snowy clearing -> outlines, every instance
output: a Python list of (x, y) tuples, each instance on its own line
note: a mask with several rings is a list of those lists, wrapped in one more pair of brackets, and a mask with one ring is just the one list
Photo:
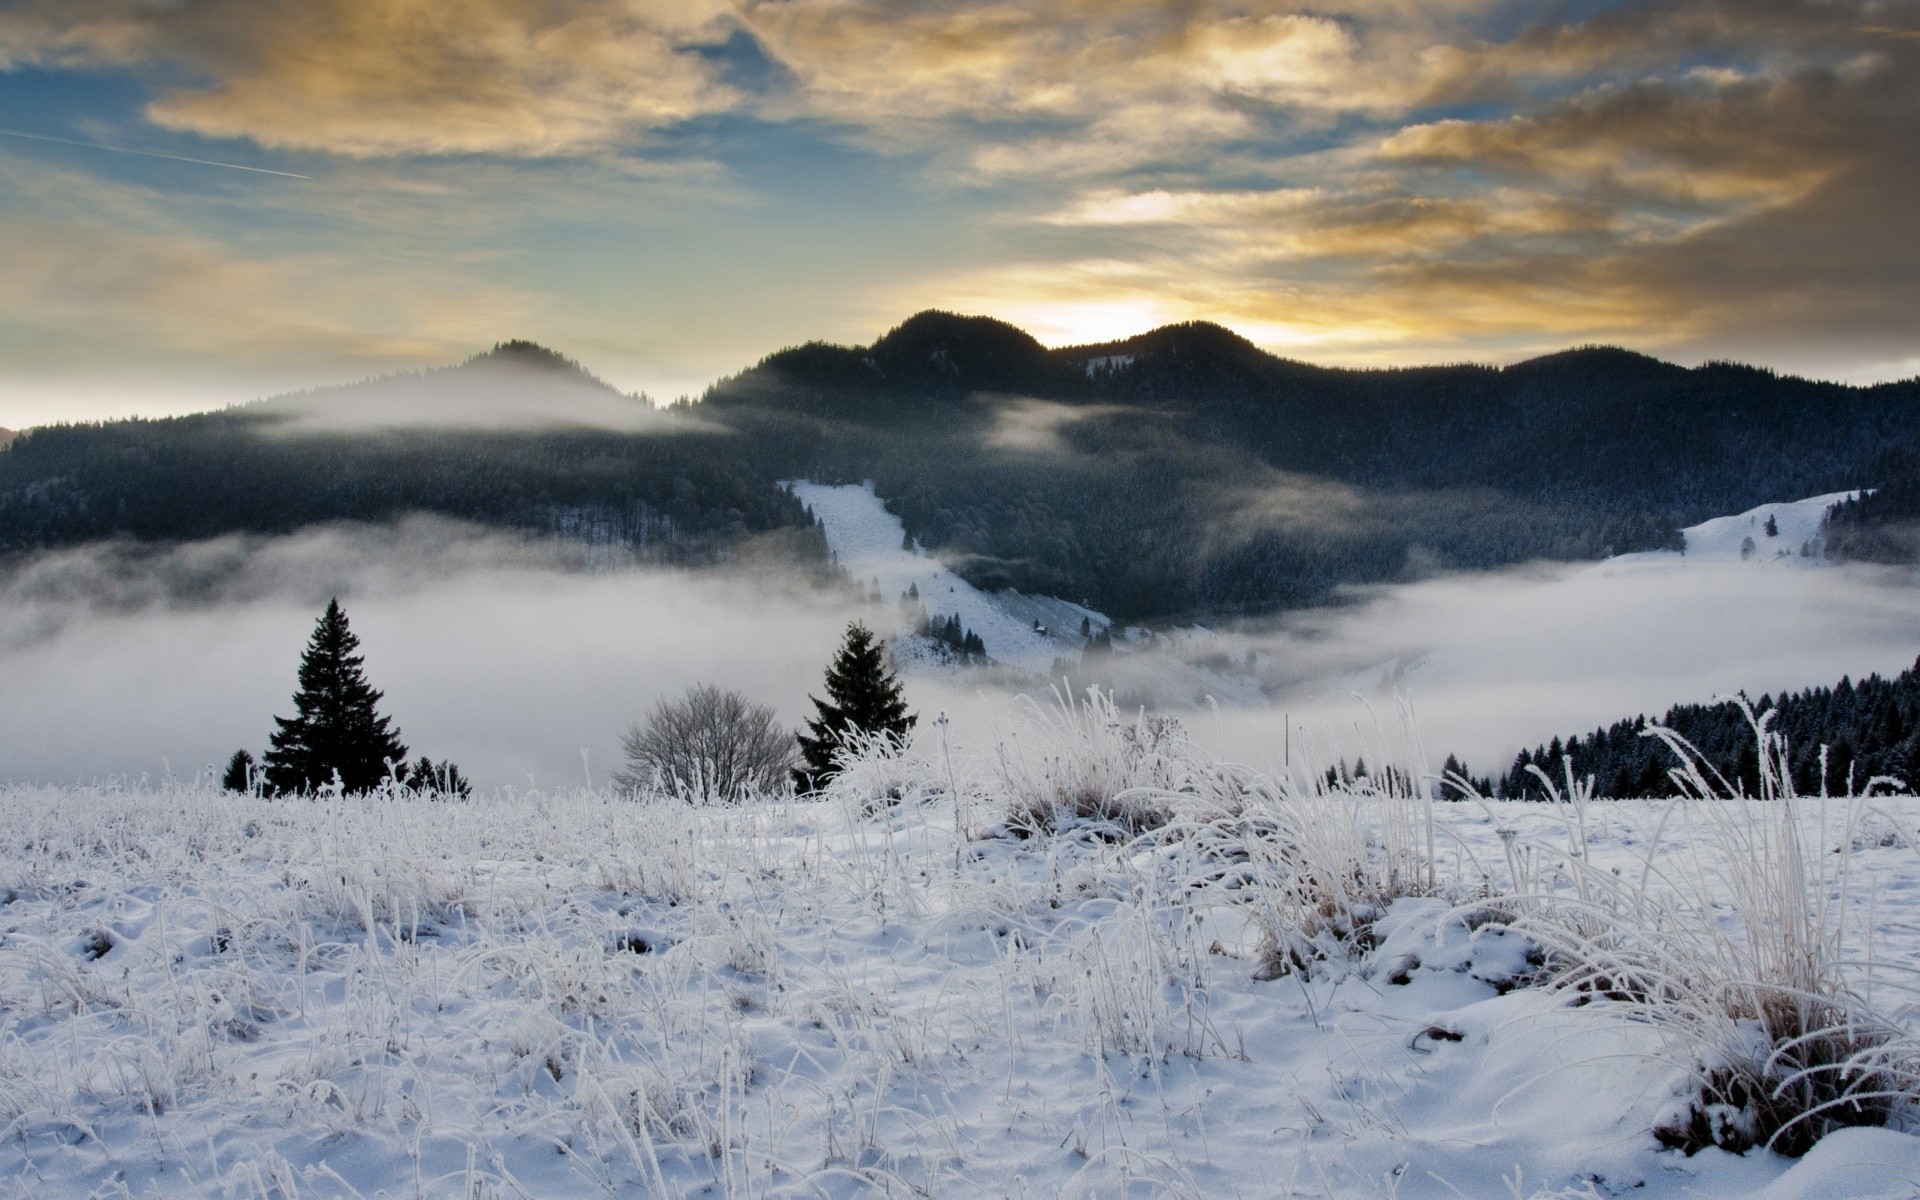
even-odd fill
[[(267, 801), (197, 789), (0, 791), (0, 1197), (1044, 1196), (1721, 1197), (1911, 1196), (1920, 1185), (1920, 1137), (1888, 1128), (1841, 1129), (1804, 1156), (1661, 1149), (1650, 1130), (1686, 1111), (1707, 1046), (1630, 998), (1533, 986), (1549, 921), (1496, 920), (1480, 895), (1614, 896), (1592, 912), (1631, 930), (1633, 897), (1667, 896), (1656, 948), (1705, 946), (1701, 928), (1739, 935), (1738, 883), (1774, 860), (1725, 858), (1730, 829), (1781, 831), (1779, 803), (1426, 804), (1361, 788), (1315, 796), (1214, 763), (1098, 709), (1030, 720), (947, 759), (933, 734), (908, 758), (857, 762), (826, 799), (720, 809), (572, 794), (502, 794), (458, 804), (417, 796)], [(1805, 885), (1821, 916), (1871, 1007), (1909, 1035), (1920, 799), (1794, 803)], [(1103, 797), (1111, 820), (1067, 819), (1026, 839), (1010, 835), (1007, 814), (1035, 800), (1072, 806)], [(1116, 835), (1130, 805), (1176, 818), (1135, 838)], [(1703, 886), (1711, 911), (1683, 906)]]
[(899, 518), (888, 511), (869, 485), (827, 485), (795, 481), (786, 485), (823, 522), (830, 551), (861, 588), (877, 579), (883, 602), (893, 605), (913, 585), (931, 615), (959, 615), (966, 628), (980, 635), (990, 659), (1035, 674), (1046, 674), (1056, 658), (1077, 656), (1084, 644), (1080, 634), (1083, 619), (1096, 632), (1110, 623), (1107, 617), (1091, 609), (1052, 597), (979, 591), (933, 557), (903, 546), (906, 531)]

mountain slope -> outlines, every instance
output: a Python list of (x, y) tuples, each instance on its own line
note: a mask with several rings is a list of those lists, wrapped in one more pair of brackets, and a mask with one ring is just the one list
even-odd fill
[(868, 478), (911, 533), (975, 583), (1064, 595), (1124, 618), (1261, 611), (1327, 601), (1344, 584), (1413, 578), (1436, 568), (1485, 568), (1533, 558), (1579, 559), (1676, 545), (1680, 527), (1782, 495), (1803, 495), (1873, 484), (1870, 464), (1887, 437), (1920, 434), (1920, 384), (1863, 389), (1818, 383), (1720, 363), (1691, 370), (1618, 348), (1585, 347), (1505, 367), (1462, 366), (1360, 371), (1323, 368), (1275, 357), (1214, 324), (1178, 324), (1120, 341), (1046, 351), (1002, 322), (924, 312), (867, 347), (808, 346), (775, 355), (710, 390), (701, 407), (738, 429), (785, 425), (795, 431), (784, 465), (793, 474), (849, 483)]
[(656, 410), (646, 400), (623, 395), (556, 354), (525, 343), (510, 343), (457, 367), (280, 397), (228, 410), (175, 418), (43, 427), (25, 432), (0, 459), (0, 551), (18, 551), (118, 537), (165, 541), (244, 533), (279, 533), (336, 520), (382, 521), (422, 511), (518, 529), (557, 533), (618, 548), (620, 556), (659, 561), (705, 561), (756, 535), (785, 530), (803, 554), (817, 537), (797, 503), (748, 466), (723, 433), (683, 410)]
[[(1330, 601), (1347, 585), (1417, 578), (1436, 569), (1492, 567), (1537, 558), (1575, 560), (1676, 545), (1681, 527), (1779, 497), (1877, 485), (1885, 446), (1920, 442), (1920, 381), (1856, 389), (1721, 363), (1688, 369), (1617, 348), (1585, 347), (1500, 368), (1470, 365), (1363, 371), (1320, 367), (1279, 358), (1216, 325), (1188, 322), (1111, 343), (1051, 349), (1000, 320), (926, 311), (862, 348), (815, 343), (780, 351), (714, 385), (699, 402), (662, 411), (615, 392), (551, 351), (516, 343), (460, 367), (193, 418), (33, 431), (0, 461), (0, 548), (21, 549), (122, 534), (157, 539), (285, 528), (336, 518), (379, 519), (415, 508), (519, 527), (556, 528), (583, 512), (612, 538), (713, 552), (759, 532), (807, 524), (780, 479), (872, 484), (909, 533), (974, 585), (1060, 596), (1124, 619), (1262, 612)], [(303, 456), (274, 449), (275, 438), (300, 440)]]

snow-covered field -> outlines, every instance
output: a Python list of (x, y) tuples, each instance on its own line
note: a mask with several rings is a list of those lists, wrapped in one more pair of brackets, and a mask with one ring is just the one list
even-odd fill
[[(1893, 1197), (1920, 1193), (1920, 1137), (1886, 1127), (1837, 1131), (1805, 1157), (1662, 1149), (1650, 1130), (1683, 1112), (1729, 1032), (1685, 1008), (1786, 945), (1856, 992), (1897, 1045), (1915, 1028), (1905, 988), (1919, 946), (1920, 800), (1436, 805), (1361, 789), (1318, 796), (1211, 761), (1165, 730), (1124, 724), (1097, 706), (1029, 717), (946, 755), (933, 725), (905, 760), (859, 762), (826, 799), (712, 810), (578, 793), (504, 793), (459, 804), (415, 796), (267, 801), (191, 788), (0, 792), (0, 1197), (1109, 1196), (1266, 1197)], [(1664, 954), (1696, 971), (1678, 1000), (1647, 1000), (1626, 977), (1584, 990), (1536, 986), (1541, 946)], [(1056, 804), (1173, 817), (1142, 832), (1059, 815)], [(1754, 883), (1785, 878), (1814, 904), (1755, 906)], [(1023, 839), (1005, 825), (1017, 809), (1050, 813), (1049, 828)]]
[(979, 634), (991, 659), (1031, 673), (1046, 674), (1056, 658), (1076, 656), (1085, 644), (1080, 634), (1083, 620), (1096, 632), (1108, 626), (1108, 617), (1080, 605), (1048, 596), (1027, 596), (1015, 591), (996, 594), (979, 591), (933, 557), (904, 547), (905, 531), (900, 519), (888, 511), (869, 485), (827, 485), (796, 481), (786, 485), (823, 524), (829, 548), (856, 583), (865, 588), (877, 580), (883, 600), (891, 605), (914, 586), (931, 615), (959, 615), (966, 628)]

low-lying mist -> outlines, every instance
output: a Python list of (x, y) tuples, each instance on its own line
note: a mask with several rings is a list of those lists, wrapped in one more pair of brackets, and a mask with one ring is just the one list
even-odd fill
[[(1920, 653), (1920, 592), (1910, 571), (1864, 565), (1810, 569), (1763, 562), (1696, 562), (1674, 554), (1646, 554), (1597, 565), (1539, 565), (1503, 572), (1459, 575), (1356, 593), (1349, 605), (1295, 614), (1265, 629), (1224, 636), (1218, 648), (1233, 660), (1255, 651), (1267, 695), (1321, 755), (1373, 753), (1375, 716), (1397, 739), (1400, 700), (1410, 702), (1431, 767), (1456, 752), (1480, 772), (1505, 770), (1518, 750), (1644, 712), (1655, 717), (1675, 703), (1696, 703), (1743, 691), (1751, 697), (1906, 669)], [(1272, 711), (1241, 706), (1193, 719), (1229, 751), (1263, 764), (1285, 753)]]
[(645, 398), (621, 393), (552, 353), (531, 347), (486, 355), (460, 366), (370, 380), (356, 384), (277, 396), (248, 406), (249, 410), (279, 420), (273, 432), (284, 435), (362, 433), (386, 431), (515, 432), (590, 429), (646, 434), (714, 432), (714, 427), (683, 413), (668, 414)]
[(704, 680), (739, 689), (775, 706), (790, 724), (802, 714), (852, 609), (837, 597), (774, 574), (656, 570), (588, 572), (569, 563), (565, 543), (520, 540), (457, 523), (418, 518), (392, 526), (333, 526), (282, 538), (226, 538), (162, 550), (112, 546), (47, 554), (22, 564), (0, 584), (0, 780), (67, 782), (116, 775), (193, 774), (243, 748), (262, 753), (275, 715), (291, 715), (297, 662), (327, 597), (338, 594), (361, 643), (368, 675), (413, 753), (456, 760), (481, 786), (567, 786), (605, 779), (618, 764), (619, 734), (658, 700)]
[[(859, 617), (890, 633), (894, 605), (869, 606), (770, 569), (586, 571), (563, 542), (517, 538), (465, 524), (421, 518), (384, 526), (333, 526), (277, 538), (224, 538), (165, 549), (121, 544), (47, 553), (16, 564), (0, 581), (0, 780), (56, 782), (205, 771), (241, 748), (262, 753), (275, 715), (290, 715), (298, 657), (327, 598), (338, 594), (363, 645), (368, 675), (414, 754), (455, 760), (481, 787), (603, 784), (619, 764), (620, 733), (656, 702), (698, 682), (715, 682), (772, 705), (790, 727), (805, 717), (846, 622)], [(1376, 753), (1372, 713), (1396, 736), (1398, 699), (1410, 699), (1431, 765), (1457, 751), (1479, 772), (1502, 770), (1522, 745), (1742, 689), (1753, 695), (1906, 668), (1920, 652), (1920, 591), (1906, 571), (1861, 567), (1798, 569), (1775, 563), (1708, 563), (1655, 554), (1600, 564), (1457, 576), (1367, 591), (1342, 607), (1300, 613), (1152, 653), (1115, 656), (1105, 673), (1128, 696), (1158, 696), (1208, 749), (1265, 767), (1309, 746), (1316, 755)], [(909, 679), (909, 694), (927, 721), (942, 707), (970, 726), (1012, 702), (1001, 672), (993, 685), (959, 677)], [(1225, 674), (1194, 670), (1198, 661), (1232, 664)]]

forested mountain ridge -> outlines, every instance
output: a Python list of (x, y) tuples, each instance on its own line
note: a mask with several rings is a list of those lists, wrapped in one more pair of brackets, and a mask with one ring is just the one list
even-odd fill
[(1887, 446), (1920, 441), (1920, 382), (1846, 388), (1723, 363), (1688, 369), (1617, 348), (1583, 348), (1518, 363), (1352, 371), (1277, 358), (1216, 324), (1186, 323), (1099, 345), (1049, 349), (1011, 324), (926, 311), (862, 348), (813, 343), (776, 352), (693, 401), (660, 408), (620, 394), (550, 350), (513, 342), (458, 367), (189, 417), (32, 430), (0, 458), (0, 549), (19, 550), (118, 535), (162, 540), (236, 531), (276, 532), (331, 518), (378, 520), (414, 510), (643, 544), (646, 557), (700, 562), (755, 534), (812, 527), (778, 479), (870, 480), (913, 535), (976, 584), (1055, 594), (1126, 618), (1246, 614), (1327, 601), (1339, 587), (1540, 558), (1577, 559), (1674, 544), (1681, 526), (1758, 503), (1880, 483)]
[(1326, 600), (1340, 584), (1405, 578), (1438, 568), (1483, 568), (1534, 558), (1578, 559), (1676, 544), (1680, 527), (1763, 502), (1876, 483), (1870, 466), (1890, 438), (1920, 436), (1920, 382), (1854, 389), (1718, 362), (1691, 370), (1618, 348), (1585, 347), (1500, 368), (1472, 365), (1376, 370), (1328, 369), (1272, 356), (1218, 325), (1182, 323), (1116, 342), (1049, 350), (1012, 326), (990, 319), (923, 312), (866, 348), (813, 344), (781, 352), (710, 389), (702, 405), (730, 421), (794, 421), (809, 431), (788, 441), (795, 472), (843, 480), (869, 477), (921, 544), (948, 554), (975, 583), (1053, 592), (1125, 616), (1264, 611)]

